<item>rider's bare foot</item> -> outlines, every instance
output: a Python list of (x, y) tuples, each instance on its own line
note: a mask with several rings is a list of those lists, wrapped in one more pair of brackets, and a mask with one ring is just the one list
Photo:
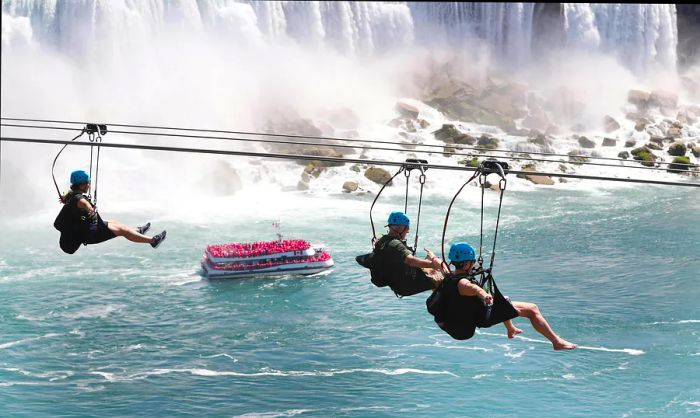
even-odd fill
[(511, 339), (515, 336), (522, 333), (524, 331), (516, 327), (511, 328), (513, 329), (508, 329), (508, 338)]
[(562, 339), (552, 343), (553, 345), (554, 350), (571, 350), (577, 348), (577, 345)]

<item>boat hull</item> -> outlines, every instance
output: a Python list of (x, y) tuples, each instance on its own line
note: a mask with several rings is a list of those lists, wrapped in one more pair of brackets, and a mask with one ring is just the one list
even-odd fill
[(202, 261), (202, 266), (206, 277), (210, 278), (233, 279), (238, 278), (261, 277), (267, 277), (289, 275), (308, 275), (320, 273), (333, 267), (334, 263), (332, 259), (321, 262), (318, 262), (296, 265), (284, 265), (271, 267), (262, 269), (248, 270), (233, 270), (217, 269), (211, 266), (206, 260)]

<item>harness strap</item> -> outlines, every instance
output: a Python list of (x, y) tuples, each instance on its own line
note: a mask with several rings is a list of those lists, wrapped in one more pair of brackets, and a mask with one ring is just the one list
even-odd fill
[(375, 204), (381, 194), (387, 185), (391, 183), (394, 178), (403, 171), (405, 170), (405, 166), (401, 166), (393, 176), (386, 182), (384, 184), (378, 193), (375, 197), (370, 208), (370, 222), (372, 230), (373, 235), (372, 242), (372, 248), (377, 240), (375, 227), (373, 222), (372, 211)]
[(446, 215), (442, 233), (441, 248), (441, 254), (443, 262), (446, 266), (449, 274), (451, 273), (451, 269), (448, 263), (444, 261), (445, 259), (444, 244), (446, 231), (449, 219), (450, 212), (453, 205), (456, 199), (466, 185), (476, 178), (482, 171), (481, 165), (475, 171), (473, 175), (461, 186), (457, 192), (453, 197), (448, 207)]
[[(59, 197), (60, 202), (65, 204), (66, 203), (61, 193), (56, 180), (55, 177), (54, 171), (57, 160), (60, 155), (67, 146), (69, 144), (65, 144), (59, 151), (54, 159), (51, 170), (52, 178)], [(71, 140), (71, 142), (75, 141), (76, 140), (82, 136), (86, 131), (84, 128), (78, 135)]]
[(420, 188), (418, 208), (416, 223), (415, 238), (413, 252), (414, 256), (418, 246), (419, 232), (420, 218), (422, 202), (422, 198), (424, 186), (426, 179), (424, 168), (420, 167), (421, 173), (419, 177)]

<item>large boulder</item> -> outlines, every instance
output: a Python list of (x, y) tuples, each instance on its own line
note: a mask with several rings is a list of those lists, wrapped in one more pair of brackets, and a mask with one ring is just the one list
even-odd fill
[(682, 137), (682, 128), (677, 127), (675, 126), (671, 126), (666, 132), (666, 136), (674, 138), (678, 138)]
[(476, 143), (477, 139), (472, 136), (468, 134), (463, 134), (457, 136), (453, 138), (453, 142), (456, 144), (472, 145)]
[(677, 107), (678, 99), (678, 95), (675, 93), (666, 91), (658, 90), (653, 90), (649, 98), (649, 103), (652, 105), (658, 106), (663, 109), (674, 109)]
[(417, 107), (399, 99), (395, 106), (395, 110), (403, 117), (411, 119), (415, 119), (419, 116), (419, 111)]
[(636, 120), (635, 125), (635, 130), (640, 132), (644, 130), (648, 124), (649, 125), (651, 123), (648, 119), (644, 118), (640, 118)]
[(537, 134), (529, 138), (528, 137), (528, 142), (531, 143), (539, 145), (545, 147), (549, 147), (553, 145), (553, 141), (546, 136), (546, 135), (539, 133), (537, 133)]
[[(371, 166), (365, 171), (364, 176), (370, 180), (378, 184), (384, 185), (392, 176), (388, 171), (380, 167)], [(392, 183), (389, 183), (390, 186)]]
[[(542, 185), (554, 185), (555, 183), (550, 176), (537, 175), (523, 174), (518, 174), (517, 177), (524, 178), (530, 181), (535, 184)], [(526, 171), (536, 172), (536, 166), (533, 164), (526, 164), (521, 168), (521, 172), (522, 171), (528, 172)]]
[(581, 149), (576, 149), (578, 150), (572, 150), (568, 152), (569, 160), (571, 162), (575, 164), (588, 162), (589, 160), (590, 159), (585, 156), (587, 152)]
[(359, 186), (357, 182), (353, 181), (345, 181), (342, 186), (343, 192), (348, 193), (353, 192), (357, 190)]
[(700, 158), (700, 146), (696, 145), (692, 147), (691, 151), (694, 157), (699, 158)]
[(686, 106), (677, 113), (676, 118), (680, 123), (686, 124), (695, 124), (700, 116), (700, 115), (696, 113), (692, 108)]
[(499, 146), (499, 140), (496, 138), (485, 135), (483, 135), (478, 139), (477, 146), (478, 148), (491, 149), (497, 149)]
[(616, 146), (617, 142), (617, 140), (615, 139), (605, 137), (603, 140), (602, 146), (605, 147), (612, 147)]
[(646, 147), (651, 150), (662, 150), (663, 148), (662, 146), (657, 143), (653, 142), (651, 142), (646, 144)]
[(676, 172), (689, 170), (690, 166), (690, 162), (689, 157), (685, 156), (678, 156), (673, 159), (672, 163), (668, 167), (668, 171)]
[(522, 108), (521, 103), (516, 98), (509, 94), (502, 94), (498, 92), (489, 92), (486, 96), (479, 99), (478, 103), (481, 107), (515, 118), (519, 118), (524, 116), (525, 112)]
[(625, 148), (630, 148), (635, 146), (636, 144), (636, 140), (632, 139), (627, 139), (624, 145)]
[[(302, 154), (312, 156), (336, 158), (342, 158), (343, 154), (334, 149), (325, 147), (303, 146), (297, 151)], [(332, 167), (343, 166), (345, 162), (335, 161), (309, 160), (317, 167)], [(307, 160), (297, 160), (297, 164), (306, 165), (310, 162)]]
[(583, 148), (595, 148), (595, 142), (591, 140), (584, 136), (579, 136), (578, 141), (579, 145)]
[(453, 124), (443, 124), (441, 128), (433, 132), (433, 134), (437, 140), (440, 140), (446, 142), (455, 142), (454, 140), (455, 138), (463, 135)]
[(605, 132), (608, 133), (613, 132), (621, 128), (620, 124), (615, 120), (615, 119), (608, 115), (606, 115), (603, 120)]
[(646, 107), (649, 101), (651, 94), (648, 92), (640, 90), (636, 90), (632, 89), (634, 90), (629, 90), (628, 95), (628, 102), (633, 104), (641, 108)]
[(640, 147), (632, 150), (631, 153), (634, 159), (640, 161), (642, 165), (649, 167), (655, 167), (656, 156), (651, 151), (648, 147)]
[(669, 155), (676, 156), (685, 156), (687, 150), (686, 145), (682, 142), (679, 141), (672, 143), (669, 147), (668, 151)]

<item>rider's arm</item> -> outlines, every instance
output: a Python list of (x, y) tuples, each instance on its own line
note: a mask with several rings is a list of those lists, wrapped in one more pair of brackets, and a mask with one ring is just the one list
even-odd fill
[(86, 211), (87, 211), (88, 216), (92, 215), (94, 211), (93, 207), (88, 200), (84, 198), (80, 198), (80, 199), (77, 203), (77, 207)]
[(461, 279), (458, 283), (458, 291), (461, 296), (476, 296), (483, 300), (488, 304), (492, 303), (492, 296), (483, 289), (482, 288), (466, 279)]
[(408, 254), (404, 260), (404, 263), (411, 267), (418, 268), (431, 268), (440, 269), (442, 263), (438, 257), (433, 256), (430, 260), (426, 259), (422, 259)]

